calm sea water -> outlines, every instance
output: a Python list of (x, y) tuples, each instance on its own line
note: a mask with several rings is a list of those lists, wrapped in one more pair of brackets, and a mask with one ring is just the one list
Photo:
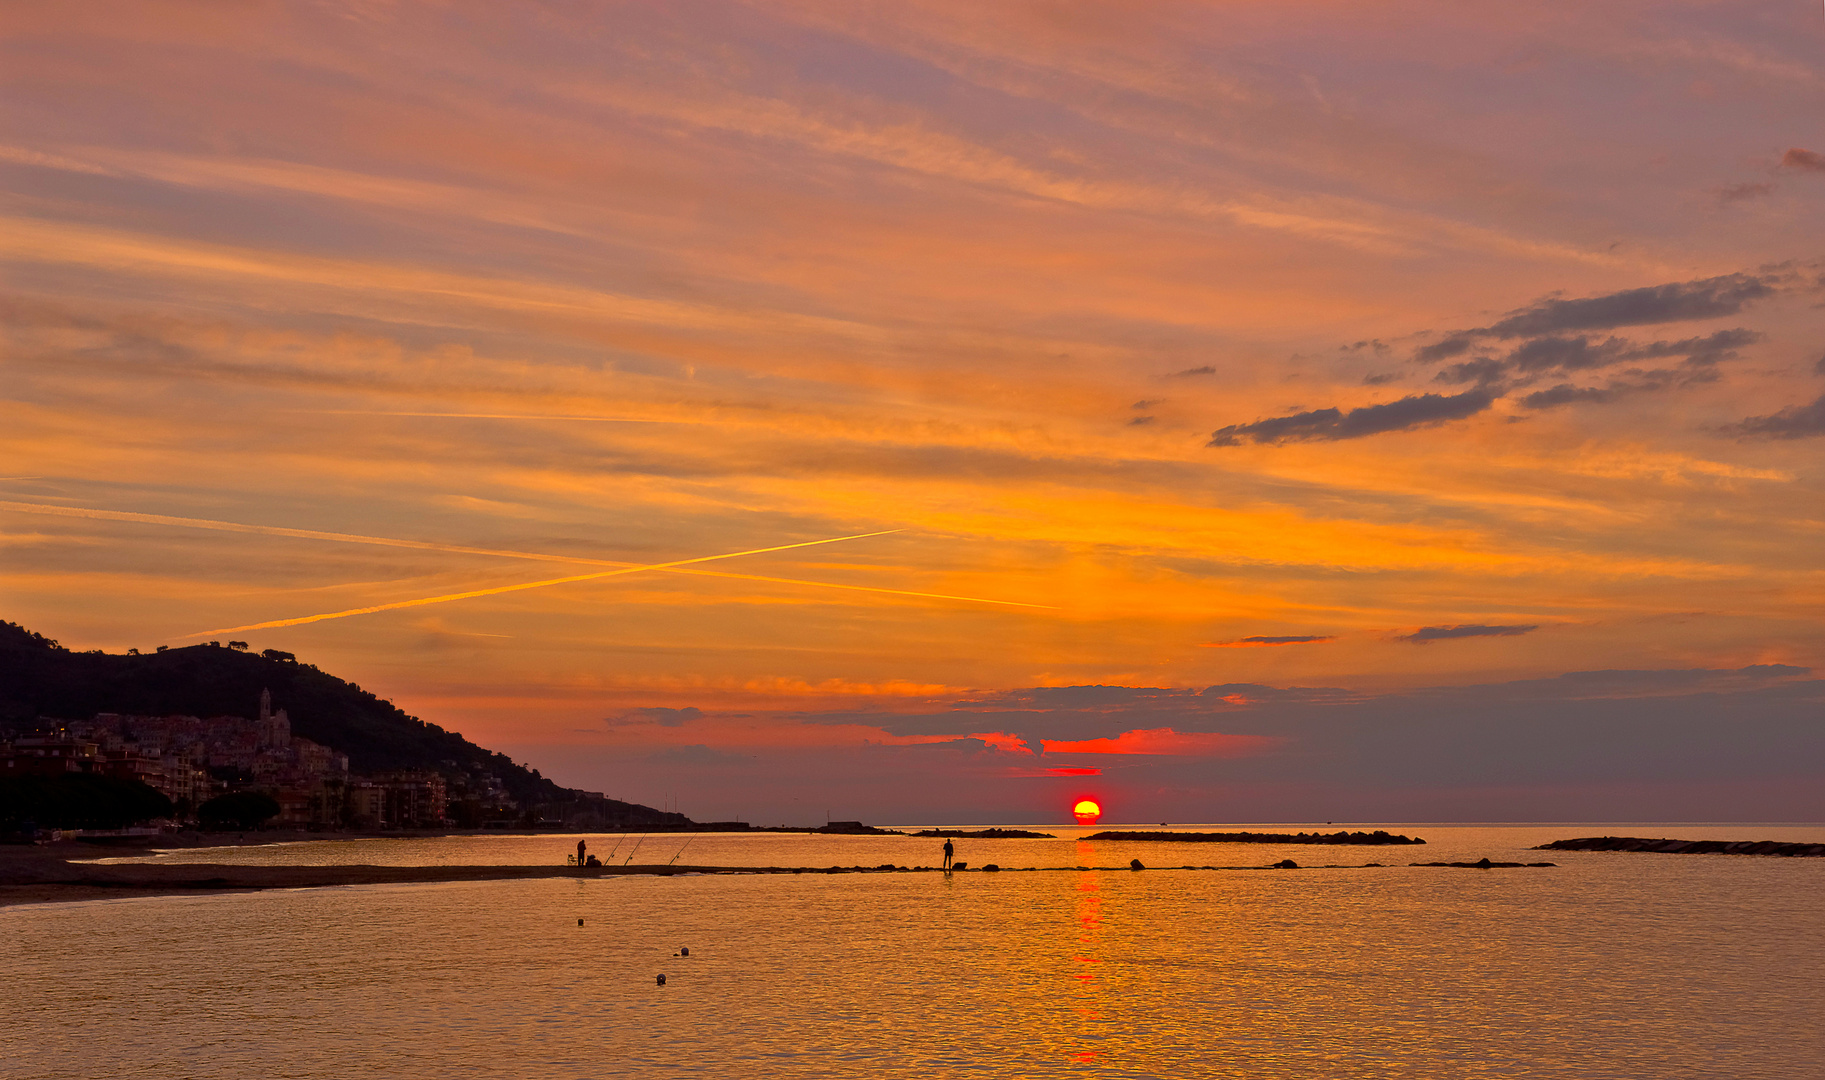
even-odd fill
[[(1545, 839), (1600, 833), (1820, 841), (1825, 828), (1721, 826), (1387, 826), (1432, 840), (1420, 848), (1291, 848), (1083, 843), (1065, 828), (1057, 841), (959, 841), (959, 858), (1008, 866), (1240, 865), (1291, 857), (1303, 864), (1385, 862), (1386, 868), (1282, 871), (1068, 870), (1034, 874), (707, 876), (381, 886), (101, 901), (0, 909), (0, 1074), (9, 1077), (586, 1077), (639, 1075), (913, 1077), (1807, 1077), (1825, 1073), (1825, 860), (1530, 851)], [(332, 842), (159, 855), (198, 862), (561, 863), (577, 837), (494, 837)], [(706, 865), (934, 864), (936, 840), (772, 836), (698, 836), (678, 861)], [(1408, 861), (1481, 857), (1557, 861), (1558, 868), (1478, 871), (1405, 867)], [(642, 843), (635, 862), (667, 862), (686, 839), (660, 836)], [(618, 837), (586, 838), (603, 855)]]

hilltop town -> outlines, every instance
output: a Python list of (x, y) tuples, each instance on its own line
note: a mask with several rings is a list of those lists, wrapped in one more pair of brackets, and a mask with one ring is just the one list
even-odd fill
[(138, 653), (75, 652), (14, 624), (0, 621), (0, 830), (158, 820), (169, 826), (216, 820), (317, 831), (467, 828), (690, 828), (696, 824), (679, 814), (559, 786), (517, 762), (399, 710), (391, 703), (275, 649), (253, 654), (240, 642)]
[(237, 791), (255, 791), (271, 797), (279, 810), (268, 823), (279, 827), (329, 829), (432, 828), (516, 820), (519, 807), (496, 774), (482, 771), (446, 773), (430, 769), (400, 769), (367, 775), (351, 774), (347, 753), (293, 734), (287, 711), (273, 708), (270, 691), (262, 691), (256, 717), (166, 715), (160, 716), (101, 713), (88, 720), (40, 720), (37, 732), (0, 743), (0, 777), (94, 774), (144, 784), (172, 802), (172, 821), (193, 820), (210, 800)]

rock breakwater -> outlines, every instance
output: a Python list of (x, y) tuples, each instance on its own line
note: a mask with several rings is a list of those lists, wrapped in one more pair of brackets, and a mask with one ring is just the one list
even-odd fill
[(1605, 836), (1562, 840), (1536, 846), (1535, 850), (1653, 852), (1660, 853), (1762, 855), (1793, 857), (1825, 857), (1825, 843), (1795, 843), (1772, 841), (1685, 840), (1662, 838), (1642, 838)]
[(1371, 832), (1301, 833), (1294, 834), (1241, 832), (1216, 833), (1153, 831), (1106, 831), (1086, 836), (1085, 840), (1199, 843), (1312, 844), (1337, 845), (1414, 845), (1427, 843), (1423, 839), (1391, 834), (1383, 830)]

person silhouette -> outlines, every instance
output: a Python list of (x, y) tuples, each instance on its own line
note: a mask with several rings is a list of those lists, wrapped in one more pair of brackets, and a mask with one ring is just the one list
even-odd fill
[(582, 840), (577, 841), (576, 864), (580, 866), (586, 865), (585, 859), (586, 843)]
[(951, 867), (954, 853), (954, 846), (950, 839), (946, 839), (943, 848), (943, 868), (948, 871)]

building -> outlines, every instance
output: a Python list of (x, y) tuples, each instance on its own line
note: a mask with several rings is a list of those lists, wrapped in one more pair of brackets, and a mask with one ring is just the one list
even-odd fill
[(441, 827), (445, 822), (447, 803), (446, 783), (442, 775), (433, 771), (397, 771), (373, 777), (372, 782), (382, 790), (384, 803), (380, 823), (391, 827)]
[(23, 737), (0, 750), (0, 757), (4, 757), (4, 765), (0, 767), (0, 775), (9, 776), (37, 775), (42, 776), (57, 776), (69, 773), (95, 773), (101, 763), (101, 746), (94, 741), (70, 736), (67, 732), (49, 735)]

